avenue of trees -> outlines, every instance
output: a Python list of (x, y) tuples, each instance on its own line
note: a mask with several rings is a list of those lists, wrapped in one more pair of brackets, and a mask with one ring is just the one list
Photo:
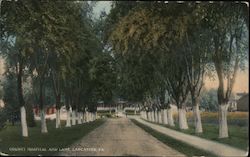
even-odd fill
[(190, 2), (181, 4), (174, 2), (164, 3), (166, 2), (133, 2), (135, 4), (123, 2), (116, 2), (108, 18), (107, 22), (111, 30), (107, 31), (108, 37), (107, 42), (112, 45), (114, 56), (121, 60), (120, 64), (122, 71), (118, 74), (118, 78), (124, 80), (121, 85), (124, 92), (128, 98), (132, 98), (132, 101), (138, 101), (144, 104), (144, 111), (142, 116), (148, 120), (162, 123), (162, 119), (166, 125), (170, 121), (173, 126), (170, 104), (175, 104), (178, 108), (178, 123), (180, 129), (188, 129), (185, 107), (188, 95), (190, 94), (195, 115), (195, 132), (199, 133), (203, 132), (199, 108), (201, 99), (200, 94), (204, 86), (204, 77), (218, 77), (219, 83), (217, 92), (219, 116), (219, 137), (222, 138), (228, 137), (227, 118), (227, 112), (229, 99), (231, 95), (237, 73), (240, 69), (244, 69), (246, 63), (248, 48), (248, 19), (247, 6), (242, 3), (197, 3)]
[[(27, 116), (27, 106), (38, 106), (40, 110), (41, 126), (41, 133), (48, 133), (46, 124), (45, 113), (46, 106), (56, 104), (56, 129), (61, 126), (59, 118), (60, 116), (60, 107), (65, 104), (68, 111), (68, 114), (72, 108), (72, 119), (69, 113), (66, 127), (88, 121), (93, 121), (96, 117), (96, 102), (110, 96), (109, 93), (105, 95), (103, 91), (108, 91), (110, 83), (104, 82), (103, 78), (107, 77), (105, 73), (109, 72), (112, 67), (109, 66), (110, 58), (102, 53), (102, 45), (100, 39), (96, 36), (94, 28), (95, 23), (91, 20), (93, 3), (81, 2), (69, 2), (65, 1), (61, 2), (51, 1), (35, 1), (30, 0), (26, 1), (3, 1), (1, 4), (1, 55), (4, 57), (6, 65), (5, 72), (4, 94), (3, 98), (6, 108), (10, 107), (14, 107), (19, 110), (22, 129), (22, 136), (28, 137)], [(28, 90), (23, 88), (28, 85)], [(104, 64), (99, 63), (104, 62)]]
[[(41, 125), (41, 133), (47, 133), (45, 114), (46, 105), (56, 104), (56, 128), (61, 127), (60, 118), (60, 109), (64, 104), (67, 109), (67, 118), (66, 127), (90, 121), (95, 119), (97, 102), (102, 100), (106, 104), (112, 104), (118, 97), (141, 106), (141, 116), (149, 121), (167, 124), (171, 126), (175, 125), (171, 108), (174, 103), (178, 109), (178, 124), (180, 129), (188, 129), (186, 114), (187, 99), (190, 98), (194, 110), (195, 126), (195, 133), (203, 133), (200, 112), (200, 104), (204, 102), (203, 94), (205, 77), (218, 77), (219, 83), (216, 102), (219, 114), (219, 138), (228, 138), (227, 117), (228, 102), (239, 70), (244, 70), (248, 56), (248, 7), (243, 3), (228, 2), (220, 3), (198, 3), (188, 2), (181, 4), (174, 2), (137, 2), (113, 1), (109, 15), (102, 11), (99, 19), (94, 19), (92, 11), (96, 2), (60, 1), (2, 1), (1, 6), (1, 54), (6, 62), (5, 80), (3, 98), (7, 106), (15, 107), (20, 114), (23, 137), (28, 137), (27, 116), (27, 106), (37, 105), (40, 109)], [(216, 107), (211, 106), (212, 110)]]

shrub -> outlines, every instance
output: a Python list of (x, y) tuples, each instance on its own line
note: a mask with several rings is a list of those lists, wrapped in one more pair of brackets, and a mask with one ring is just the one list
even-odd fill
[(7, 120), (7, 116), (3, 108), (0, 108), (0, 130), (3, 129), (6, 124)]

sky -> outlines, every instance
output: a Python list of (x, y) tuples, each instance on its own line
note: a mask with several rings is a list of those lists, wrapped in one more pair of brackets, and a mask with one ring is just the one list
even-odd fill
[(108, 14), (111, 8), (111, 1), (98, 1), (95, 7), (94, 9), (93, 7), (93, 11), (94, 13), (96, 18), (98, 18), (100, 14), (101, 11), (106, 11), (107, 15)]

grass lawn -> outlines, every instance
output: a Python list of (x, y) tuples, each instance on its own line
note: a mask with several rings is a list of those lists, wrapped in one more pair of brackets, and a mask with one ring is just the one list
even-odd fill
[(195, 129), (194, 125), (190, 124), (189, 125), (189, 129), (185, 130), (181, 130), (178, 128), (178, 124), (176, 124), (175, 127), (171, 127), (166, 125), (163, 126), (179, 131), (192, 135), (199, 136), (199, 137), (207, 139), (212, 140), (238, 148), (243, 150), (247, 150), (248, 145), (248, 127), (242, 127), (230, 125), (228, 126), (229, 130), (229, 138), (224, 138), (222, 139), (218, 138), (219, 129), (217, 125), (213, 124), (203, 124), (203, 133), (201, 134), (195, 134)]
[(174, 139), (171, 137), (165, 135), (159, 132), (154, 130), (147, 126), (136, 121), (137, 120), (132, 119), (132, 122), (136, 124), (136, 125), (140, 127), (147, 132), (156, 138), (160, 141), (164, 143), (170, 147), (173, 148), (178, 151), (186, 155), (191, 157), (196, 156), (200, 156), (212, 157), (216, 156), (210, 153), (196, 148), (187, 144)]
[[(9, 125), (4, 129), (0, 131), (0, 151), (11, 155), (34, 155), (36, 156), (40, 154), (41, 155), (51, 155), (57, 153), (57, 151), (48, 151), (48, 147), (49, 148), (65, 148), (70, 145), (74, 143), (75, 141), (79, 139), (105, 122), (105, 119), (98, 119), (98, 120), (80, 125), (76, 125), (69, 128), (64, 127), (57, 129), (55, 127), (55, 121), (53, 121), (47, 120), (47, 124), (48, 132), (47, 134), (41, 134), (40, 129), (40, 122), (36, 122), (37, 126), (32, 128), (29, 128), (29, 137), (25, 138), (21, 136), (21, 128), (18, 124), (14, 126)], [(11, 151), (8, 149), (12, 147), (19, 148), (24, 148), (27, 150), (28, 146), (33, 148), (37, 147), (41, 148), (45, 148), (47, 151)]]
[[(187, 115), (187, 116), (189, 123), (189, 129), (185, 130), (180, 130), (176, 121), (176, 116), (175, 119), (175, 127), (171, 127), (167, 125), (157, 124), (179, 131), (192, 135), (198, 136), (207, 139), (212, 140), (238, 148), (246, 151), (249, 145), (248, 134), (248, 126), (246, 121), (248, 121), (248, 114), (242, 113), (230, 113), (228, 116), (228, 121), (232, 122), (228, 124), (229, 134), (229, 138), (224, 138), (222, 139), (218, 138), (219, 131), (218, 124), (210, 122), (215, 120), (217, 118), (217, 114), (215, 113), (205, 113), (203, 114), (202, 115), (202, 119), (203, 133), (201, 134), (195, 134), (195, 128), (193, 122), (189, 119), (191, 119), (191, 115)], [(238, 119), (243, 121), (239, 124), (234, 122)], [(158, 123), (153, 123), (156, 124)]]

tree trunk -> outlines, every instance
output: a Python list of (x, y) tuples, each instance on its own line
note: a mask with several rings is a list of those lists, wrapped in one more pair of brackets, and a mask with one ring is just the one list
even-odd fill
[(94, 121), (94, 115), (92, 111), (91, 114), (91, 121)]
[(71, 115), (70, 110), (67, 110), (67, 116), (66, 127), (71, 127)]
[(60, 128), (61, 127), (60, 118), (60, 109), (57, 108), (56, 111), (56, 128)]
[(60, 107), (61, 109), (60, 104), (61, 100), (61, 96), (62, 95), (58, 94), (56, 96), (56, 128), (60, 128), (61, 127), (60, 118)]
[(28, 130), (26, 118), (26, 111), (24, 106), (23, 105), (20, 109), (21, 115), (21, 119), (22, 133), (23, 138), (24, 137), (28, 137)]
[(72, 125), (76, 125), (76, 111), (74, 109), (72, 112)]
[(82, 113), (83, 119), (83, 123), (87, 122), (86, 121), (86, 112), (84, 112)]
[(158, 123), (158, 113), (157, 109), (154, 113), (154, 118), (156, 123)]
[(147, 120), (150, 121), (151, 121), (151, 112), (149, 112), (151, 111), (147, 112), (147, 118), (148, 116)]
[(87, 110), (85, 116), (86, 114), (86, 121), (88, 124), (89, 120), (89, 114)]
[(78, 120), (78, 124), (82, 124), (81, 117), (81, 112), (77, 112)]
[(26, 113), (25, 106), (24, 108), (25, 102), (23, 96), (22, 80), (23, 70), (22, 62), (20, 62), (17, 72), (17, 87), (18, 97), (21, 115), (21, 119), (22, 135), (24, 137), (28, 137), (28, 129), (27, 124)]
[(163, 124), (168, 124), (168, 120), (167, 109), (164, 109), (163, 112)]
[(47, 133), (48, 132), (47, 129), (46, 123), (46, 119), (45, 114), (46, 116), (44, 109), (41, 109), (40, 115), (41, 121), (41, 133)]
[(85, 113), (81, 112), (81, 119), (82, 125), (84, 122), (84, 114)]
[(160, 109), (158, 112), (158, 123), (162, 124), (162, 113)]
[(194, 111), (195, 115), (195, 133), (202, 133), (203, 132), (201, 119), (199, 107), (199, 106), (198, 102), (195, 106), (195, 113)]
[(168, 122), (170, 126), (175, 126), (173, 118), (172, 109), (170, 108), (168, 109), (167, 110)]
[(179, 123), (179, 128), (182, 129), (188, 129), (187, 120), (186, 116), (186, 112), (185, 109), (181, 108), (178, 109)]
[(84, 119), (86, 123), (87, 121), (87, 110), (84, 115)]
[(223, 104), (219, 105), (219, 114), (218, 112), (219, 116), (219, 138), (225, 138), (229, 137), (228, 134), (227, 118), (227, 116), (228, 104)]
[(152, 111), (151, 114), (152, 118), (152, 122), (155, 122), (154, 115), (154, 111)]

